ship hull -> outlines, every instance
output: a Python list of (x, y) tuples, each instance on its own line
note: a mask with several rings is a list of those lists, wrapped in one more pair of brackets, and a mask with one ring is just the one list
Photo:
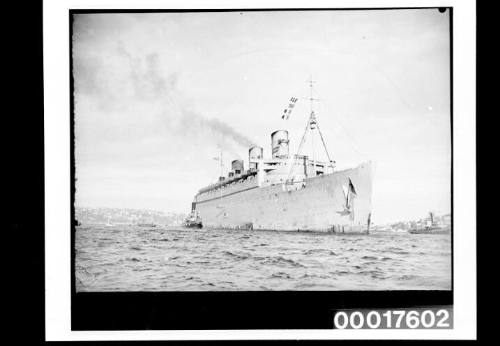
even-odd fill
[(200, 223), (189, 223), (182, 225), (187, 228), (194, 228), (199, 229), (203, 227), (204, 226)]
[(451, 227), (449, 226), (445, 227), (435, 227), (427, 229), (411, 229), (407, 232), (409, 233), (412, 234), (450, 234), (451, 232)]
[[(355, 168), (345, 170), (306, 179), (303, 184), (288, 186), (280, 184), (264, 187), (260, 187), (255, 183), (243, 186), (238, 190), (229, 190), (222, 195), (196, 199), (196, 209), (202, 220), (204, 228), (269, 230), (284, 231), (306, 231), (340, 233), (368, 233), (371, 214), (372, 172), (372, 163), (364, 163)], [(346, 188), (349, 188), (349, 180), (356, 191), (350, 196), (349, 207), (347, 209)]]

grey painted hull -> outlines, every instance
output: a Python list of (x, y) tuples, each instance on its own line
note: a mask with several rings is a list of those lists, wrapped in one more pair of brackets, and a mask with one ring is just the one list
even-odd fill
[[(293, 186), (285, 186), (281, 184), (263, 187), (259, 187), (256, 181), (249, 181), (224, 189), (222, 195), (215, 193), (211, 195), (195, 196), (196, 209), (201, 217), (204, 228), (243, 229), (289, 231), (310, 231), (340, 233), (368, 233), (371, 214), (372, 174), (372, 163), (365, 163), (354, 168), (306, 179), (304, 184), (297, 184)], [(349, 185), (349, 178), (356, 191), (350, 202), (350, 208), (346, 210), (346, 197), (345, 190)]]

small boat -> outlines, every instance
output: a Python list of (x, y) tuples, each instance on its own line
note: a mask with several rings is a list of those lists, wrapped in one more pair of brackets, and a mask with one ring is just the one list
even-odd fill
[(407, 231), (411, 234), (449, 234), (451, 231), (451, 225), (447, 225), (441, 224), (435, 221), (434, 215), (435, 214), (431, 212), (429, 213), (430, 217), (430, 221), (425, 225), (418, 225), (418, 224), (414, 227), (411, 228)]
[(110, 227), (115, 226), (110, 222), (110, 218), (108, 216), (107, 223), (105, 225), (106, 227)]
[(192, 228), (202, 228), (202, 222), (201, 218), (196, 211), (197, 210), (193, 210), (186, 218), (183, 223), (184, 228), (185, 227)]

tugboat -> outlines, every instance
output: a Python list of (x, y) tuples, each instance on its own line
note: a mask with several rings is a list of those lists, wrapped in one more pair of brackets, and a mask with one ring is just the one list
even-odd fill
[(183, 223), (184, 228), (185, 227), (192, 228), (202, 228), (202, 222), (201, 218), (196, 210), (192, 210), (190, 214), (186, 218)]
[(438, 223), (435, 219), (434, 213), (433, 212), (429, 212), (430, 220), (425, 225), (421, 225), (417, 224), (416, 226), (409, 229), (408, 232), (412, 234), (449, 234), (451, 230), (451, 226), (449, 225), (445, 225)]

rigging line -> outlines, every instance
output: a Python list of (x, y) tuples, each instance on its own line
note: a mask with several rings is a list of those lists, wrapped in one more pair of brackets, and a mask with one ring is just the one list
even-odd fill
[[(386, 79), (396, 92), (400, 100), (410, 109), (412, 108), (412, 107), (403, 95), (401, 94), (400, 89), (396, 84), (380, 67), (376, 65), (375, 61), (370, 56), (364, 55), (361, 61), (361, 62), (373, 68), (374, 69), (381, 75)], [(354, 50), (356, 58), (357, 57), (359, 57), (360, 48)]]
[[(365, 159), (368, 159), (368, 156), (361, 151), (357, 147), (357, 142), (355, 138), (350, 133), (346, 128), (340, 121), (333, 111), (331, 113), (334, 119), (342, 129), (343, 131), (350, 141), (349, 142), (350, 145), (354, 151)], [(321, 97), (322, 100), (328, 100)]]
[[(310, 123), (310, 118), (309, 118), (303, 135), (297, 151), (297, 154), (295, 155), (299, 155), (301, 151), (303, 145), (305, 141), (306, 135), (308, 131)], [(288, 175), (286, 181), (289, 181), (291, 175), (292, 175), (295, 165), (295, 161), (294, 163), (295, 157), (296, 156), (292, 156), (290, 160), (290, 170)], [(293, 165), (292, 163), (293, 161)]]
[(400, 91), (401, 89), (389, 76), (389, 75), (385, 73), (382, 69), (373, 62), (369, 57), (366, 61), (372, 67), (382, 76), (383, 76), (390, 85), (394, 90), (404, 105), (410, 110), (414, 109), (415, 107), (409, 103)]
[[(305, 98), (305, 97), (302, 99), (309, 99), (310, 101), (310, 116), (308, 119), (305, 130), (298, 148), (296, 156), (297, 155), (299, 155), (302, 149), (303, 144), (305, 143), (305, 139), (309, 129), (310, 129), (312, 118), (313, 120), (314, 114), (314, 113), (312, 109), (313, 107), (313, 101), (318, 99), (314, 99), (313, 94), (313, 90), (312, 85), (316, 82), (312, 80), (312, 75), (309, 81), (308, 80), (310, 87), (310, 94), (309, 98)], [(293, 173), (295, 166), (295, 155), (290, 158), (289, 162), (290, 166), (290, 170), (286, 180), (287, 183), (289, 181), (291, 176)], [(313, 149), (313, 157), (314, 157), (314, 147)], [(313, 135), (311, 132), (311, 140)], [(313, 162), (314, 162), (314, 158), (313, 158)]]
[(316, 127), (318, 131), (322, 142), (328, 159), (332, 170), (334, 170), (333, 162), (332, 161), (329, 154), (326, 144), (322, 135), (322, 133), (319, 127), (319, 125), (320, 124), (316, 123)]
[(368, 159), (368, 156), (361, 151), (359, 149), (357, 146), (357, 142), (355, 138), (349, 132), (346, 128), (334, 114), (333, 116), (334, 118), (343, 130), (343, 131), (349, 140), (349, 144), (355, 152), (365, 159)]

